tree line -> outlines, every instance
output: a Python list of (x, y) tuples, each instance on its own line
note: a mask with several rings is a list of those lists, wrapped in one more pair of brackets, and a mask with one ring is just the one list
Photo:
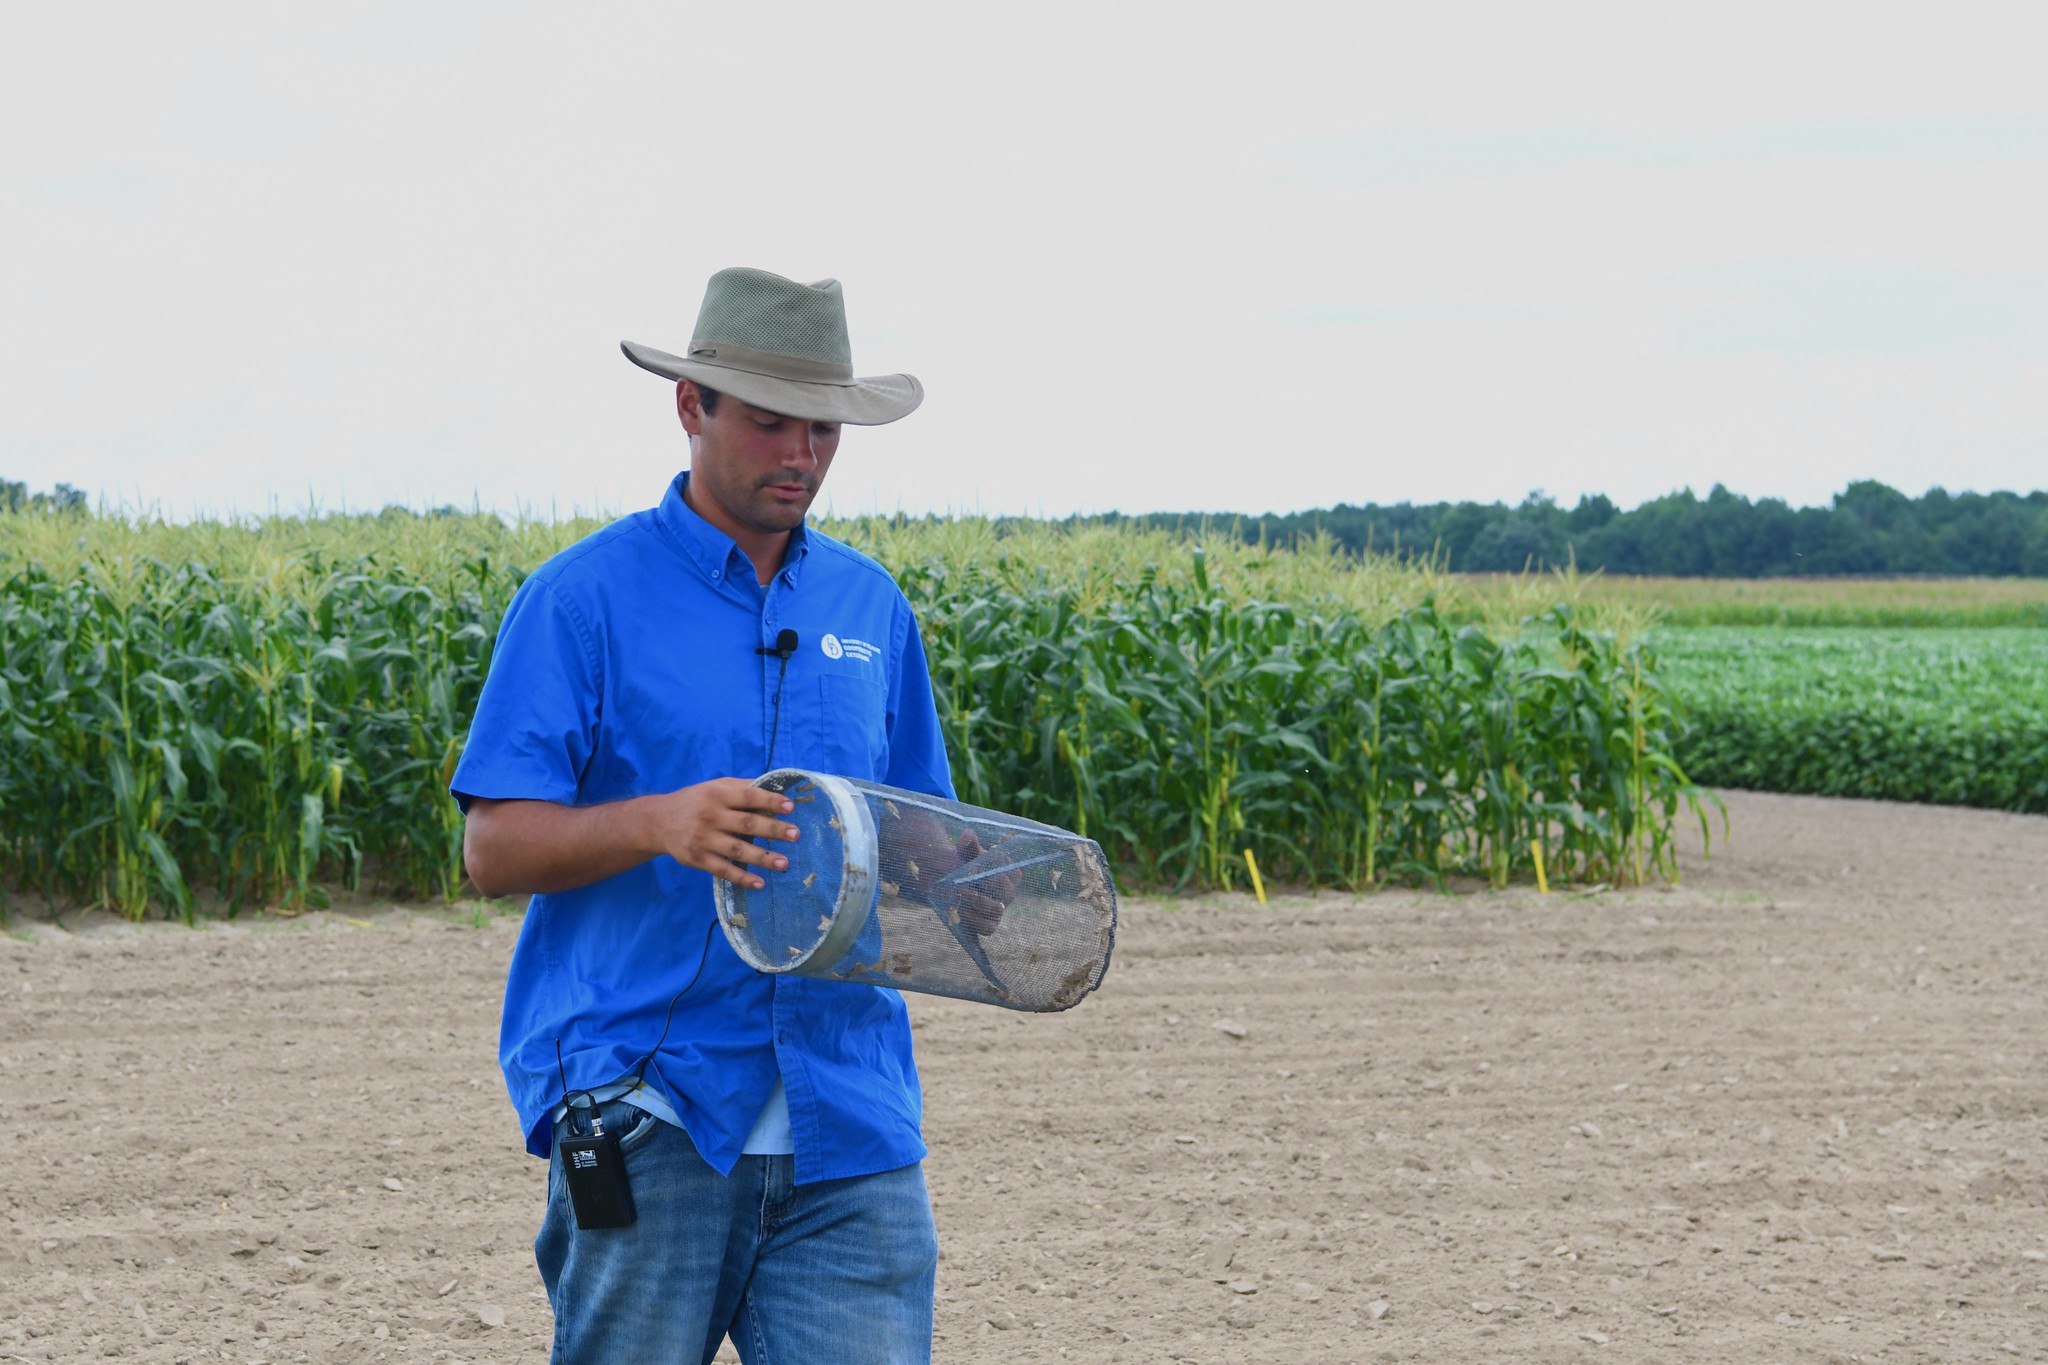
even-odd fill
[[(1369, 550), (1435, 556), (1458, 572), (1512, 572), (1576, 562), (1579, 568), (1617, 574), (1692, 577), (1771, 577), (1795, 575), (1928, 575), (2048, 577), (2048, 491), (1951, 494), (1937, 487), (1914, 499), (1879, 481), (1856, 481), (1822, 507), (1793, 507), (1780, 498), (1749, 499), (1717, 484), (1703, 499), (1687, 488), (1624, 511), (1605, 495), (1583, 496), (1570, 508), (1537, 491), (1516, 504), (1459, 502), (1340, 505), (1292, 514), (1113, 513), (1066, 519), (1072, 523), (1128, 524), (1170, 530), (1231, 529), (1252, 543), (1288, 544), (1321, 532), (1352, 553)], [(24, 483), (0, 479), (0, 510), (19, 513), (87, 513), (85, 493), (61, 482), (50, 492), (31, 492)], [(464, 515), (450, 506), (428, 512), (427, 516)], [(391, 507), (383, 515), (419, 515)]]
[(1569, 563), (1614, 574), (1702, 577), (1771, 577), (1793, 575), (1877, 575), (2048, 576), (2048, 491), (1951, 494), (1937, 487), (1914, 499), (1878, 481), (1857, 481), (1835, 495), (1827, 507), (1793, 507), (1778, 498), (1749, 499), (1717, 484), (1704, 498), (1687, 489), (1623, 510), (1605, 495), (1583, 496), (1569, 509), (1538, 491), (1518, 503), (1338, 504), (1332, 508), (1282, 515), (1114, 514), (1090, 519), (1176, 529), (1232, 527), (1249, 541), (1285, 544), (1321, 532), (1354, 553), (1369, 549), (1439, 556), (1455, 571), (1510, 572)]
[(0, 511), (19, 513), (39, 512), (78, 513), (86, 511), (89, 506), (84, 492), (66, 483), (58, 483), (51, 492), (31, 491), (25, 483), (0, 478)]

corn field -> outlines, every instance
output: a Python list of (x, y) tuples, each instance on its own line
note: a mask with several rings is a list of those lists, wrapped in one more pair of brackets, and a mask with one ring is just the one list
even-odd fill
[(913, 564), (896, 569), (921, 614), (962, 798), (1020, 810), (1098, 839), (1127, 872), (1150, 884), (1229, 886), (1241, 877), (1244, 849), (1282, 880), (1359, 888), (1391, 878), (1437, 882), (1451, 876), (1482, 877), (1497, 886), (1533, 869), (1539, 846), (1551, 877), (1605, 882), (1676, 876), (1671, 836), (1684, 814), (1707, 828), (1706, 803), (1669, 756), (1677, 726), (1646, 645), (1582, 626), (1570, 605), (1559, 604), (1501, 635), (1446, 619), (1429, 600), (1374, 620), (1334, 604), (1237, 598), (1211, 584), (1198, 546), (1187, 583), (1165, 583), (1152, 573), (1096, 591)]
[[(1527, 579), (1474, 600), (1429, 565), (1347, 557), (1323, 543), (1285, 551), (1135, 531), (870, 518), (829, 527), (890, 565), (920, 614), (962, 798), (1065, 825), (1101, 841), (1127, 878), (1162, 887), (1227, 887), (1243, 881), (1247, 849), (1274, 880), (1350, 887), (1470, 876), (1497, 885), (1532, 873), (1539, 851), (1553, 880), (1614, 881), (1676, 876), (1671, 840), (1681, 818), (1708, 825), (1705, 796), (1672, 760), (1680, 727), (1629, 609), (1581, 604), (1571, 577)], [(135, 917), (320, 905), (331, 886), (453, 898), (463, 891), (460, 817), (444, 793), (488, 665), (497, 624), (525, 572), (590, 526), (389, 514), (178, 526), (53, 515), (0, 515), (0, 882), (27, 896), (107, 906)]]

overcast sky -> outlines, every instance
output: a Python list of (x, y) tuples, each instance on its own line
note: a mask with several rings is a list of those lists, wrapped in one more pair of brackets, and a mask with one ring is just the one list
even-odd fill
[(687, 456), (666, 386), (619, 355), (622, 337), (682, 351), (709, 273), (735, 263), (844, 283), (859, 370), (919, 374), (930, 397), (901, 424), (849, 431), (825, 491), (837, 511), (1293, 510), (1337, 503), (1607, 493), (1627, 505), (1689, 484), (1818, 503), (1853, 478), (1951, 490), (2048, 487), (2048, 14), (2037, 4), (1395, 5), (407, 4), (10, 5), (0, 55), (0, 475), (169, 512), (403, 503), (623, 511), (650, 503)]

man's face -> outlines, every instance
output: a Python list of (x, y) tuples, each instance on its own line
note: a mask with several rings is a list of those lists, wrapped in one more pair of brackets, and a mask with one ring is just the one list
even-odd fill
[(840, 424), (792, 418), (751, 406), (726, 393), (719, 396), (714, 414), (703, 413), (696, 385), (686, 380), (678, 384), (678, 412), (692, 443), (690, 492), (700, 514), (718, 525), (723, 518), (751, 533), (774, 534), (793, 530), (802, 522), (826, 475), (840, 439)]

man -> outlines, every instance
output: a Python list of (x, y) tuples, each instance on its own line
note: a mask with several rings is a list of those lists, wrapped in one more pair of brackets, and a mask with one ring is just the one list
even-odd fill
[(910, 375), (855, 379), (838, 283), (800, 284), (759, 270), (729, 269), (712, 277), (686, 357), (624, 343), (633, 362), (672, 381), (691, 462), (657, 507), (622, 519), (549, 560), (522, 587), (507, 614), (467, 746), (450, 786), (466, 811), (465, 861), (485, 894), (534, 893), (508, 975), (500, 1060), (532, 1154), (548, 1157), (562, 1136), (616, 1134), (638, 1216), (628, 1227), (579, 1227), (556, 1153), (536, 1256), (556, 1314), (556, 1362), (710, 1360), (729, 1333), (745, 1361), (928, 1361), (937, 1245), (922, 1171), (921, 1100), (904, 1004), (892, 990), (750, 971), (714, 932), (713, 877), (755, 888), (782, 866), (790, 801), (749, 784), (772, 760), (953, 797), (919, 630), (903, 594), (876, 563), (804, 525), (846, 425), (887, 424), (917, 408), (923, 389)]

